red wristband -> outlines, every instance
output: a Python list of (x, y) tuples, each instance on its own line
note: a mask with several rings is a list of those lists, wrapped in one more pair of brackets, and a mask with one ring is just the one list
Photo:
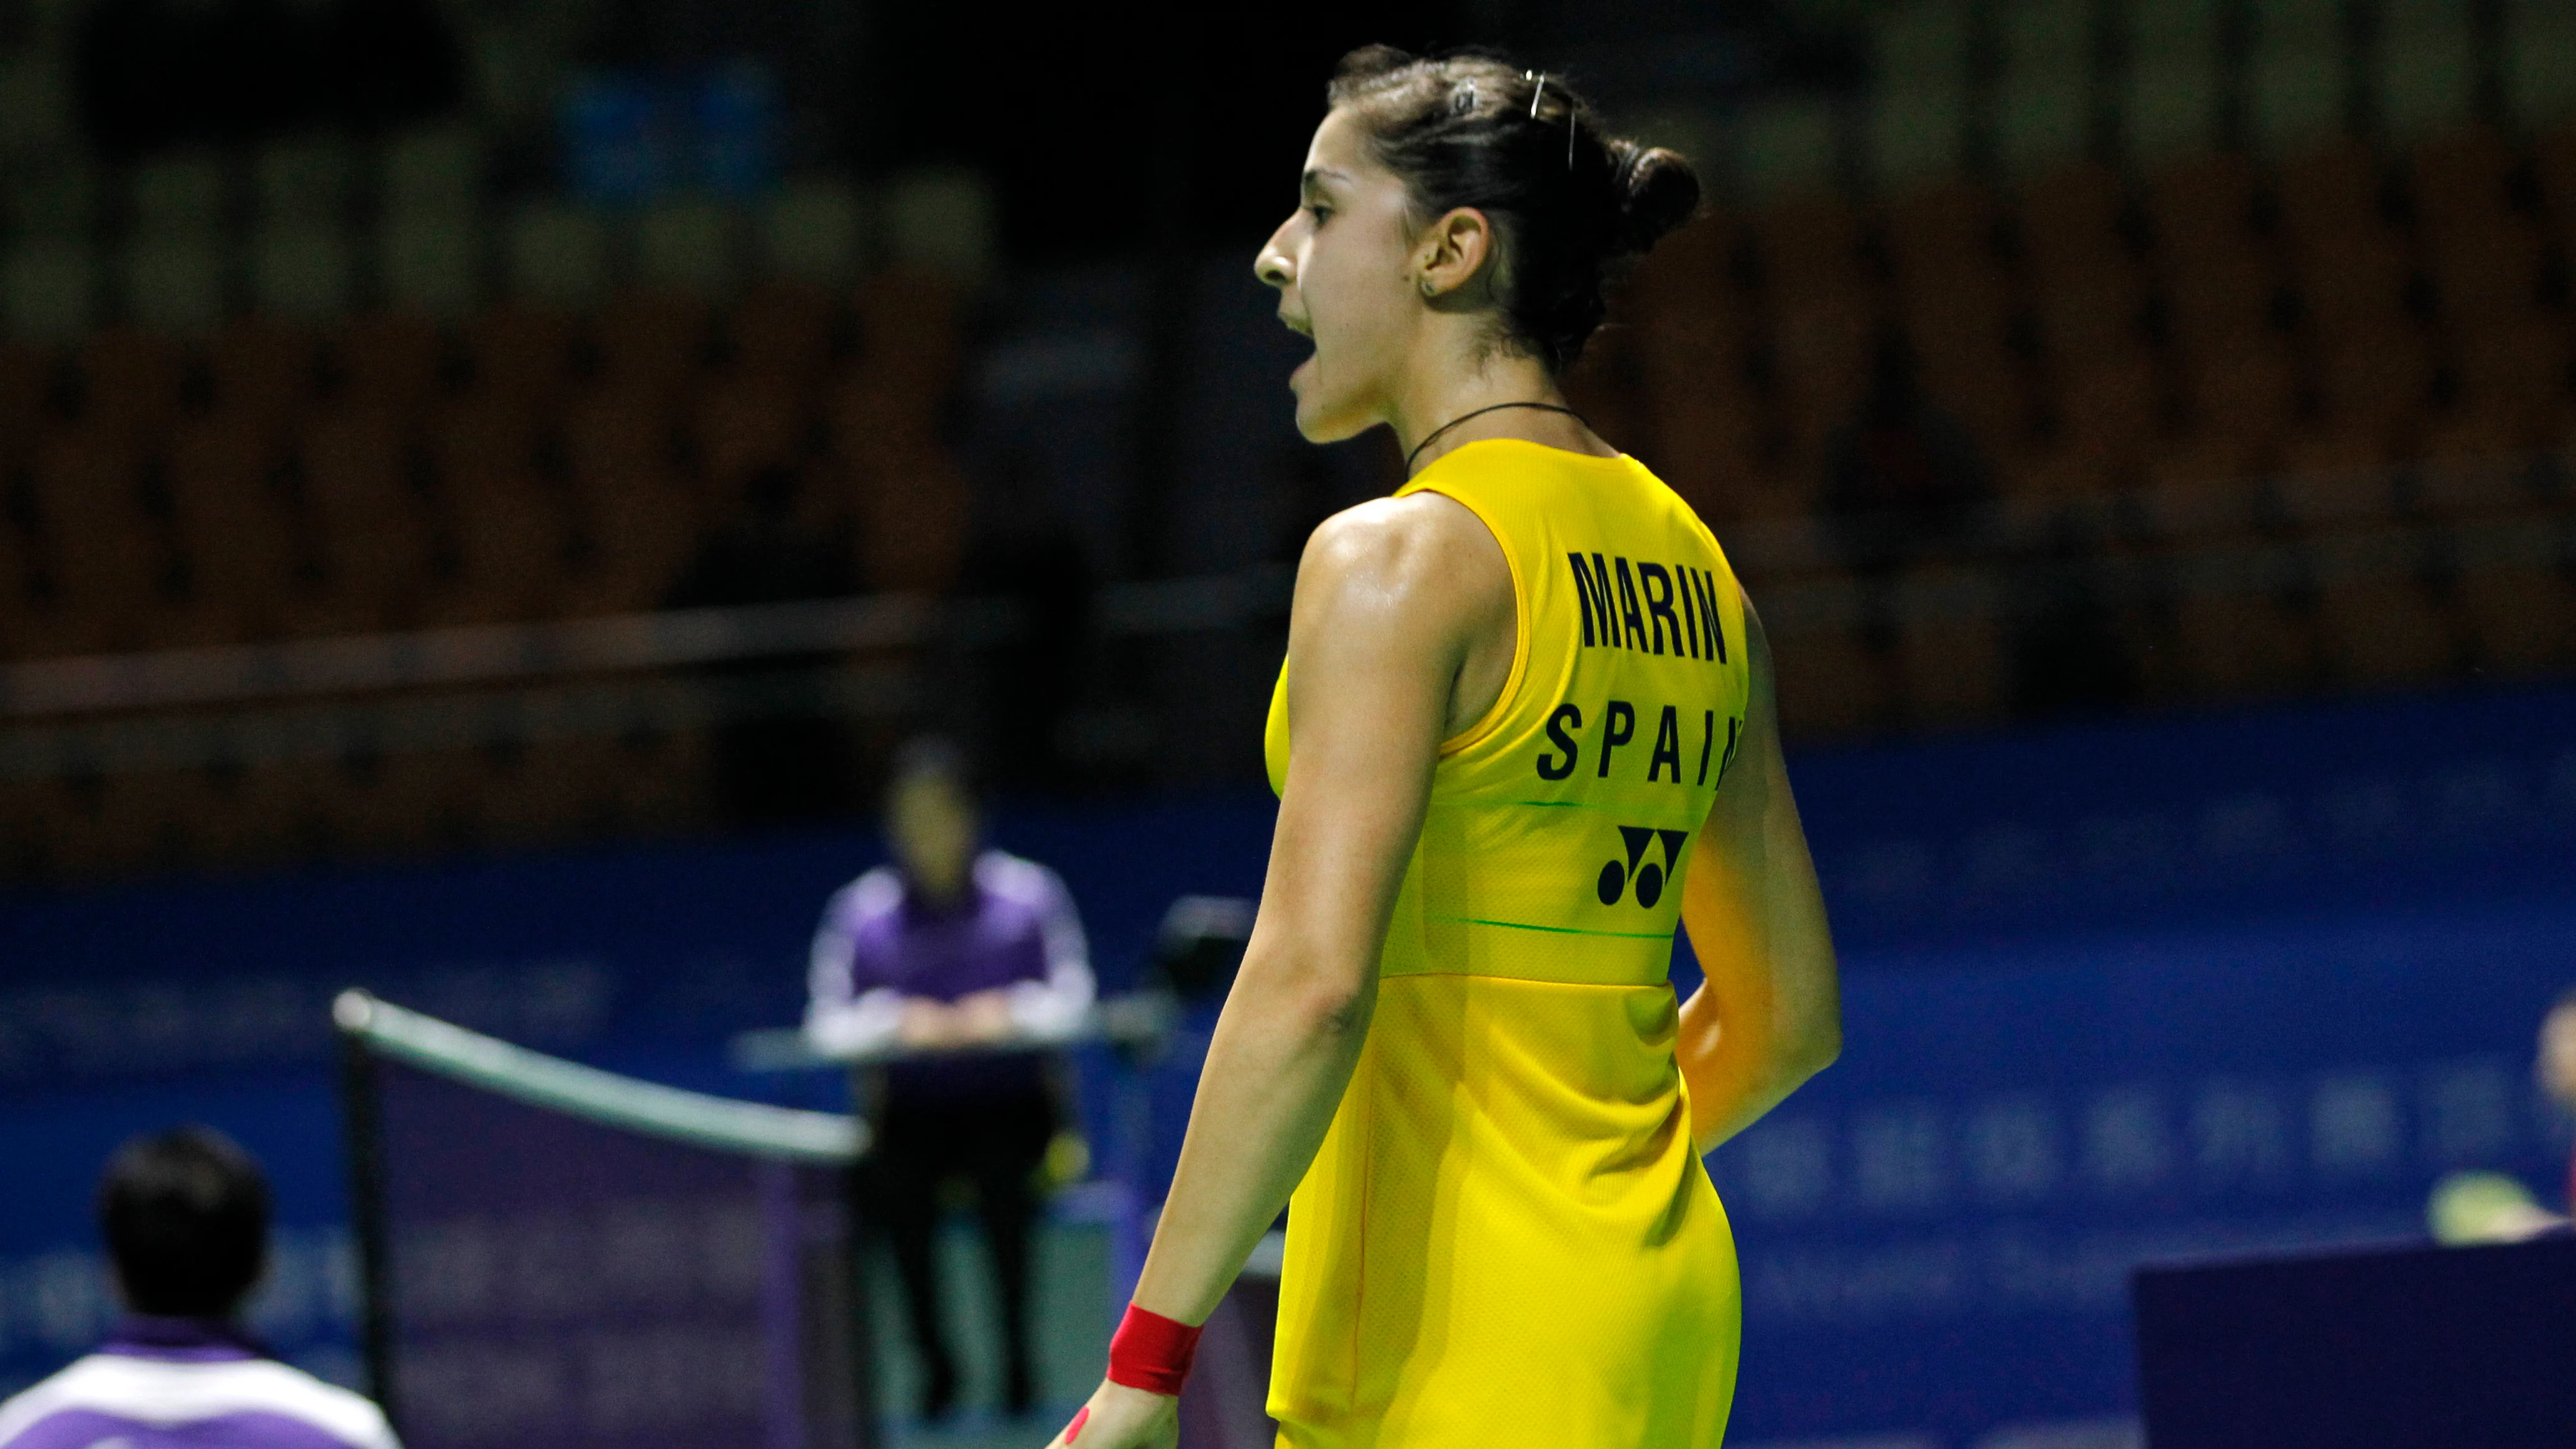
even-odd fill
[(1187, 1377), (1202, 1330), (1130, 1304), (1111, 1343), (1107, 1378), (1112, 1382), (1158, 1394), (1178, 1396)]

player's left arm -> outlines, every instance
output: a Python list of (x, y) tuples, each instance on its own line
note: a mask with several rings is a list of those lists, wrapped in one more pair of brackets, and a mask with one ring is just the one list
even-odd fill
[[(1458, 725), (1460, 680), (1474, 639), (1511, 636), (1513, 604), (1507, 565), (1491, 535), (1465, 508), (1434, 494), (1362, 505), (1319, 528), (1301, 564), (1290, 628), (1287, 704), (1294, 743), (1259, 910), (1242, 963), (1211, 1040), (1177, 1169), (1133, 1300), (1139, 1308), (1194, 1326), (1209, 1317), (1305, 1173), (1329, 1128), (1359, 1058), (1373, 1015), (1379, 959), (1397, 895), (1422, 825), (1440, 743)], [(1173, 1399), (1105, 1381), (1092, 1398), (1076, 1449), (1168, 1445)]]
[(1753, 1122), (1836, 1058), (1842, 1046), (1837, 965), (1820, 889), (1781, 753), (1777, 723), (1775, 670), (1767, 638), (1748, 598), (1744, 605), (1750, 687), (1744, 740), (1695, 839), (1682, 890), (1682, 918), (1705, 982), (1682, 1007), (1677, 1056), (1690, 1090), (1694, 1143), (1705, 1153)]

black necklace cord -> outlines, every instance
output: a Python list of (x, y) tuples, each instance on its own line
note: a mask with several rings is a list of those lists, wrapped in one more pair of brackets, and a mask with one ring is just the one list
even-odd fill
[(1582, 422), (1580, 415), (1568, 407), (1532, 401), (1511, 401), (1491, 405), (1473, 410), (1449, 421), (1425, 436), (1406, 456), (1403, 470), (1408, 478), (1412, 475), (1414, 461), (1424, 449), (1445, 433), (1472, 419), (1494, 411), (1517, 408), (1553, 412), (1575, 418), (1578, 423)]

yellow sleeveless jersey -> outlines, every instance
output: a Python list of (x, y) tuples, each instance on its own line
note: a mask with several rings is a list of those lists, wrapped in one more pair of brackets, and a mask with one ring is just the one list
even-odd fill
[[(1590, 457), (1512, 439), (1470, 443), (1437, 460), (1401, 492), (1437, 491), (1477, 513), (1500, 543), (1513, 575), (1519, 631), (1511, 676), (1489, 715), (1441, 748), (1424, 825), (1393, 913), (1368, 1040), (1326, 1140), (1292, 1200), (1269, 1409), (1293, 1449), (1494, 1449), (1691, 1449), (1720, 1443), (1735, 1381), (1740, 1300), (1731, 1232), (1693, 1143), (1674, 1047), (1679, 1013), (1667, 976), (1689, 848), (1741, 737), (1749, 686), (1741, 598), (1717, 542), (1684, 502), (1633, 459)], [(1264, 740), (1273, 789), (1284, 788), (1288, 751), (1284, 667)]]

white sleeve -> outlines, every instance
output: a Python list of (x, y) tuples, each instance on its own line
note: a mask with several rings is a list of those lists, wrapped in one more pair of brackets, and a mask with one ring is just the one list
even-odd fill
[(1026, 872), (1038, 909), (1048, 976), (1044, 981), (1022, 981), (1007, 988), (1007, 1001), (1013, 1023), (1021, 1032), (1038, 1037), (1067, 1037), (1081, 1026), (1095, 999), (1096, 983), (1088, 958), (1087, 940), (1071, 897), (1055, 872), (1032, 862), (1017, 862)]
[(878, 987), (861, 994), (855, 1000), (827, 1008), (819, 1002), (810, 1004), (804, 1027), (805, 1036), (815, 1049), (834, 1056), (866, 1056), (881, 1050), (895, 1041), (902, 1019), (905, 998), (892, 987)]
[(900, 884), (887, 869), (867, 873), (835, 895), (827, 907), (812, 944), (809, 959), (809, 1001), (803, 1030), (815, 1048), (835, 1054), (861, 1054), (891, 1044), (899, 1028), (903, 1007), (903, 995), (892, 986), (876, 985), (860, 991), (856, 978), (856, 952), (858, 932), (869, 921), (900, 904)]
[(404, 1449), (379, 1407), (370, 1401), (365, 1405), (372, 1412), (367, 1422), (359, 1427), (355, 1440), (355, 1449)]

